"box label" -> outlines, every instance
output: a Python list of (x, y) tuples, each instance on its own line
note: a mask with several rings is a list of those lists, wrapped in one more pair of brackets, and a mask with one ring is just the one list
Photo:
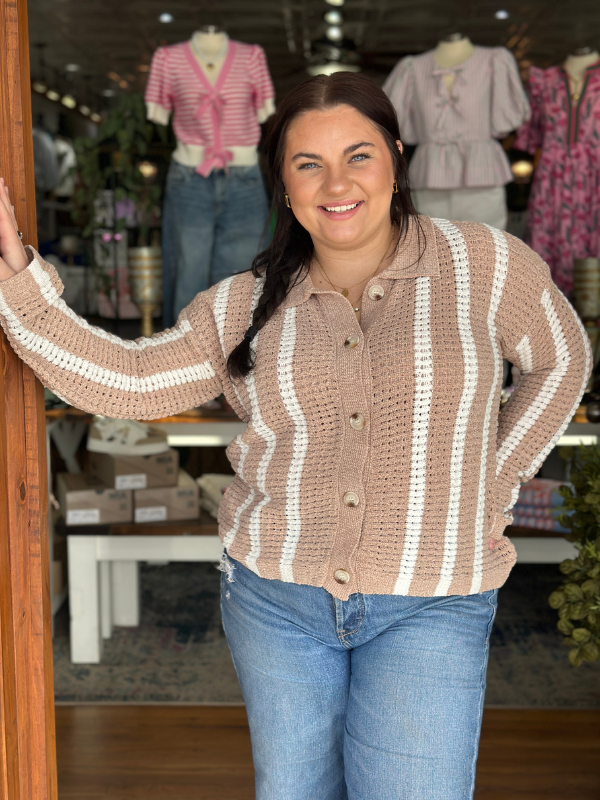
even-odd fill
[(67, 512), (66, 525), (92, 524), (100, 524), (100, 509), (88, 509), (68, 510)]
[(147, 488), (147, 477), (146, 473), (141, 473), (137, 474), (133, 474), (117, 475), (115, 478), (115, 489), (143, 489)]
[(167, 506), (154, 506), (152, 507), (141, 507), (135, 509), (134, 521), (137, 523), (141, 523), (155, 521), (167, 521)]

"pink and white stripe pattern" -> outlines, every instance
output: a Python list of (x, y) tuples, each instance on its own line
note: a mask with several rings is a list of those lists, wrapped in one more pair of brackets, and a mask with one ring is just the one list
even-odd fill
[(203, 148), (203, 160), (197, 169), (204, 177), (214, 168), (224, 168), (231, 158), (230, 147), (255, 147), (260, 140), (260, 128), (257, 115), (274, 97), (274, 89), (267, 65), (265, 54), (261, 47), (230, 40), (224, 63), (214, 86), (207, 80), (194, 56), (189, 42), (158, 48), (153, 57), (145, 95), (146, 104), (163, 110), (165, 123), (170, 112), (174, 112), (173, 127), (178, 142)]

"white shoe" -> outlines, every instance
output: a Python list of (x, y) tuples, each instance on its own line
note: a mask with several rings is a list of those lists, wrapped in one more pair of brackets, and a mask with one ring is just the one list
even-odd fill
[(92, 452), (105, 453), (116, 455), (139, 455), (143, 456), (163, 453), (169, 449), (166, 435), (161, 430), (154, 428), (149, 425), (132, 420), (117, 419), (96, 415), (90, 428), (87, 443), (87, 449)]

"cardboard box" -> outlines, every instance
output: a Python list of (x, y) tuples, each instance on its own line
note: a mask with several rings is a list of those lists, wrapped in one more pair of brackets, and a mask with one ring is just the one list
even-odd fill
[(106, 485), (118, 489), (145, 489), (176, 485), (179, 465), (179, 455), (177, 450), (170, 449), (163, 453), (153, 455), (137, 456), (113, 455), (89, 452), (89, 471)]
[(178, 481), (176, 486), (151, 489), (140, 489), (134, 491), (134, 522), (141, 523), (156, 521), (164, 521), (187, 520), (199, 518), (199, 487), (189, 474), (180, 469), (178, 476)]
[(80, 525), (87, 525), (132, 522), (133, 499), (131, 490), (116, 490), (105, 485), (96, 477), (85, 474), (76, 474), (60, 473), (57, 477), (57, 483), (60, 507), (67, 526)]

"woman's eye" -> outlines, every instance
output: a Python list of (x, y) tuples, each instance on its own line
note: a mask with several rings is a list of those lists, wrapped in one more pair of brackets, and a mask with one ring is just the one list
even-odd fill
[(356, 155), (352, 157), (351, 161), (360, 160), (358, 161), (367, 160), (371, 158), (370, 154), (365, 153), (361, 154), (356, 154)]
[(316, 163), (312, 162), (307, 162), (300, 165), (299, 165), (298, 169), (301, 170), (310, 169), (318, 166)]

